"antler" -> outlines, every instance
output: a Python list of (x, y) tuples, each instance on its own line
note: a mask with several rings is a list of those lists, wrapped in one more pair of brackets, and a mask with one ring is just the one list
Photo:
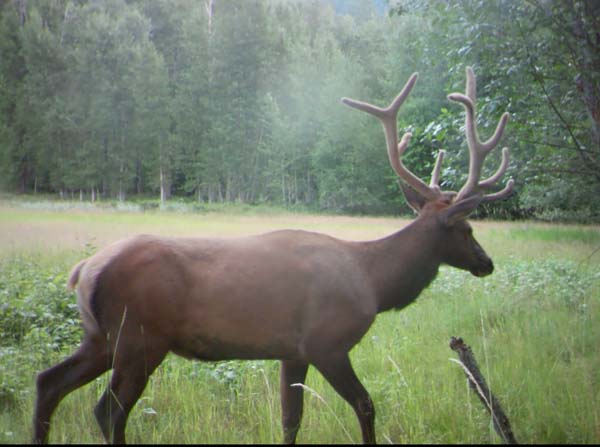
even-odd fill
[[(342, 103), (375, 116), (381, 121), (384, 129), (389, 160), (397, 175), (416, 191), (427, 201), (443, 200), (449, 203), (457, 203), (467, 199), (473, 198), (468, 204), (474, 208), (480, 203), (506, 198), (511, 194), (514, 183), (512, 179), (508, 181), (504, 189), (493, 194), (482, 195), (483, 191), (490, 189), (506, 172), (509, 162), (509, 148), (503, 148), (501, 165), (493, 175), (483, 181), (479, 181), (484, 159), (498, 143), (502, 136), (508, 119), (508, 112), (503, 114), (492, 137), (485, 142), (481, 142), (478, 135), (476, 123), (476, 82), (472, 67), (467, 67), (467, 73), (466, 94), (454, 93), (447, 95), (449, 99), (463, 104), (466, 111), (466, 119), (465, 132), (470, 154), (469, 172), (467, 181), (458, 193), (451, 191), (441, 191), (439, 184), (441, 164), (446, 151), (440, 150), (433, 170), (430, 184), (428, 185), (406, 168), (402, 162), (402, 157), (412, 136), (410, 132), (405, 133), (398, 144), (397, 115), (400, 107), (406, 99), (414, 86), (418, 77), (418, 73), (414, 73), (409, 79), (400, 93), (387, 108), (382, 108), (363, 102), (347, 98), (342, 98)], [(478, 196), (480, 200), (473, 197)]]
[[(502, 136), (509, 116), (507, 112), (502, 115), (494, 133), (487, 141), (481, 142), (478, 135), (476, 120), (476, 82), (472, 67), (466, 67), (466, 94), (454, 93), (448, 95), (448, 99), (462, 103), (466, 110), (465, 127), (465, 133), (470, 155), (469, 173), (467, 181), (458, 193), (455, 199), (456, 202), (474, 195), (480, 194), (495, 184), (505, 174), (509, 161), (509, 151), (505, 146), (502, 151), (502, 161), (500, 167), (492, 176), (485, 180), (479, 181), (483, 164), (485, 158), (498, 143)], [(487, 202), (508, 197), (512, 192), (514, 182), (511, 178), (507, 183), (504, 189), (496, 193), (484, 195), (482, 201)]]
[(342, 98), (342, 102), (347, 105), (375, 116), (380, 120), (383, 126), (385, 134), (389, 160), (392, 167), (399, 177), (428, 200), (434, 200), (441, 197), (440, 189), (438, 184), (442, 158), (443, 158), (443, 151), (440, 151), (432, 176), (430, 187), (404, 166), (401, 159), (412, 136), (410, 132), (405, 133), (398, 144), (397, 121), (397, 115), (400, 107), (408, 96), (415, 84), (418, 77), (418, 73), (414, 73), (409, 79), (399, 94), (387, 108), (381, 108), (364, 102), (358, 101), (348, 98)]

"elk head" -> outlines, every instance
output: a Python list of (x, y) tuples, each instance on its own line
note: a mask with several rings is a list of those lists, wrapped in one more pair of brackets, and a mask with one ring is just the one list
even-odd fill
[(412, 75), (400, 93), (387, 108), (382, 108), (347, 98), (341, 99), (346, 105), (368, 113), (377, 117), (383, 125), (390, 164), (401, 180), (401, 185), (408, 203), (419, 215), (420, 225), (431, 229), (441, 240), (437, 245), (441, 262), (469, 271), (476, 276), (485, 276), (493, 272), (493, 264), (491, 260), (472, 235), (472, 229), (466, 220), (467, 216), (475, 210), (479, 204), (506, 198), (511, 194), (514, 182), (511, 178), (500, 192), (486, 193), (505, 173), (509, 163), (509, 150), (505, 147), (502, 151), (502, 161), (496, 172), (486, 180), (480, 180), (484, 159), (500, 141), (508, 119), (508, 112), (503, 113), (492, 137), (483, 143), (478, 136), (476, 121), (476, 81), (472, 68), (467, 66), (466, 73), (467, 78), (465, 94), (455, 93), (448, 95), (449, 99), (462, 104), (466, 110), (465, 133), (470, 155), (469, 171), (467, 181), (458, 193), (453, 191), (442, 191), (439, 185), (441, 166), (445, 152), (440, 150), (428, 185), (404, 166), (402, 158), (412, 136), (410, 132), (405, 133), (398, 144), (397, 121), (397, 112), (414, 86), (418, 77), (417, 72)]

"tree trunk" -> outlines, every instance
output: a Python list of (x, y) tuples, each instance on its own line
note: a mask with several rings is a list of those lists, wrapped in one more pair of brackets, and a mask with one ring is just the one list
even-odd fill
[[(595, 156), (590, 156), (587, 161), (591, 168), (596, 171), (596, 177), (600, 182), (600, 86), (598, 81), (600, 69), (600, 51), (596, 51), (600, 43), (600, 31), (596, 29), (586, 29), (585, 23), (594, 23), (598, 25), (596, 21), (600, 12), (600, 4), (595, 0), (586, 0), (583, 7), (577, 8), (570, 2), (570, 6), (573, 18), (572, 23), (572, 34), (576, 40), (576, 47), (579, 54), (575, 55), (579, 72), (575, 80), (577, 89), (581, 95), (582, 100), (591, 123), (593, 152)], [(595, 41), (595, 46), (591, 43)]]
[(287, 203), (287, 199), (285, 180), (285, 171), (283, 166), (282, 165), (281, 178), (282, 198), (282, 204), (285, 206)]
[[(589, 175), (600, 185), (600, 81), (598, 74), (600, 70), (600, 53), (597, 49), (600, 44), (600, 37), (598, 15), (600, 11), (600, 3), (595, 0), (569, 1), (550, 3), (549, 6), (556, 5), (556, 9), (550, 9), (550, 14), (560, 11), (560, 19), (553, 22), (552, 27), (556, 35), (566, 51), (571, 56), (572, 66), (576, 69), (575, 86), (579, 94), (591, 123), (590, 147), (584, 143), (580, 143), (573, 131), (574, 127), (565, 120), (558, 105), (554, 105), (549, 93), (542, 87), (554, 112), (567, 129), (572, 139), (583, 167), (582, 173)], [(541, 4), (537, 7), (547, 14), (547, 10)]]
[(168, 180), (163, 166), (161, 166), (160, 169), (160, 192), (161, 206), (164, 206), (170, 195)]
[(143, 182), (142, 178), (143, 172), (141, 160), (138, 159), (136, 162), (136, 191), (139, 196), (143, 193)]
[(225, 189), (225, 201), (227, 202), (231, 202), (231, 184), (232, 180), (231, 179), (231, 175), (228, 173), (227, 175)]
[(125, 192), (123, 189), (123, 183), (124, 165), (125, 164), (121, 163), (119, 171), (119, 185), (118, 200), (122, 203), (125, 199)]
[(213, 32), (213, 22), (214, 12), (215, 0), (205, 0), (205, 5), (207, 13), (208, 19), (208, 32), (209, 40)]
[(20, 26), (23, 27), (25, 23), (26, 19), (27, 5), (27, 1), (25, 0), (18, 0), (19, 20)]

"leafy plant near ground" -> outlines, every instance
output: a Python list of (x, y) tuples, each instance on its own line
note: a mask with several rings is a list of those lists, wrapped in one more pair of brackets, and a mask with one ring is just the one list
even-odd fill
[(78, 313), (74, 299), (65, 289), (67, 271), (61, 266), (44, 266), (34, 259), (17, 256), (12, 258), (2, 260), (0, 264), (0, 356), (0, 407), (11, 403), (23, 396), (23, 391), (31, 386), (29, 378), (23, 371), (28, 364), (43, 365), (55, 357), (54, 353), (71, 347), (79, 341), (81, 334)]
[(68, 271), (61, 266), (45, 267), (32, 259), (16, 257), (0, 263), (0, 295), (3, 299), (0, 303), (0, 311), (3, 316), (0, 326), (0, 343), (4, 345), (19, 343), (41, 331), (47, 336), (50, 343), (49, 347), (55, 350), (78, 342), (80, 335), (77, 307), (71, 294), (67, 292), (65, 287)]

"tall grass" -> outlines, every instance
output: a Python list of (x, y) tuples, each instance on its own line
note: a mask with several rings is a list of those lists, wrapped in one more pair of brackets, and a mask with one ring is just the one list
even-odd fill
[[(600, 443), (600, 315), (600, 263), (598, 230), (590, 227), (566, 227), (530, 224), (475, 223), (475, 234), (495, 261), (496, 271), (484, 280), (444, 266), (435, 282), (408, 309), (381, 314), (351, 355), (355, 370), (376, 404), (376, 433), (379, 443), (500, 443), (489, 417), (468, 387), (462, 369), (449, 359), (456, 357), (447, 345), (451, 336), (460, 336), (471, 346), (493, 393), (499, 398), (521, 443)], [(366, 239), (393, 232), (402, 225), (392, 219), (326, 218), (307, 216), (179, 215), (171, 213), (104, 213), (31, 211), (4, 208), (0, 227), (11, 234), (10, 250), (0, 250), (0, 443), (25, 443), (30, 441), (35, 374), (68, 355), (80, 334), (72, 297), (62, 286), (73, 263), (95, 249), (86, 237), (117, 238), (124, 232), (202, 233), (202, 229), (221, 235), (246, 234), (279, 227), (310, 228), (353, 239)], [(170, 354), (154, 374), (130, 417), (127, 433), (129, 443), (276, 443), (281, 441), (278, 363), (273, 361), (203, 363), (187, 361)], [(306, 383), (304, 420), (297, 441), (305, 443), (359, 443), (361, 438), (355, 414), (314, 368), (310, 368)], [(92, 443), (103, 441), (91, 411), (109, 381), (109, 372), (65, 398), (54, 415), (50, 441), (60, 443)], [(78, 242), (68, 236), (56, 241), (57, 227), (65, 234), (81, 230), (82, 221), (90, 226)], [(38, 232), (36, 244), (27, 244), (28, 232), (18, 233), (15, 221)]]

